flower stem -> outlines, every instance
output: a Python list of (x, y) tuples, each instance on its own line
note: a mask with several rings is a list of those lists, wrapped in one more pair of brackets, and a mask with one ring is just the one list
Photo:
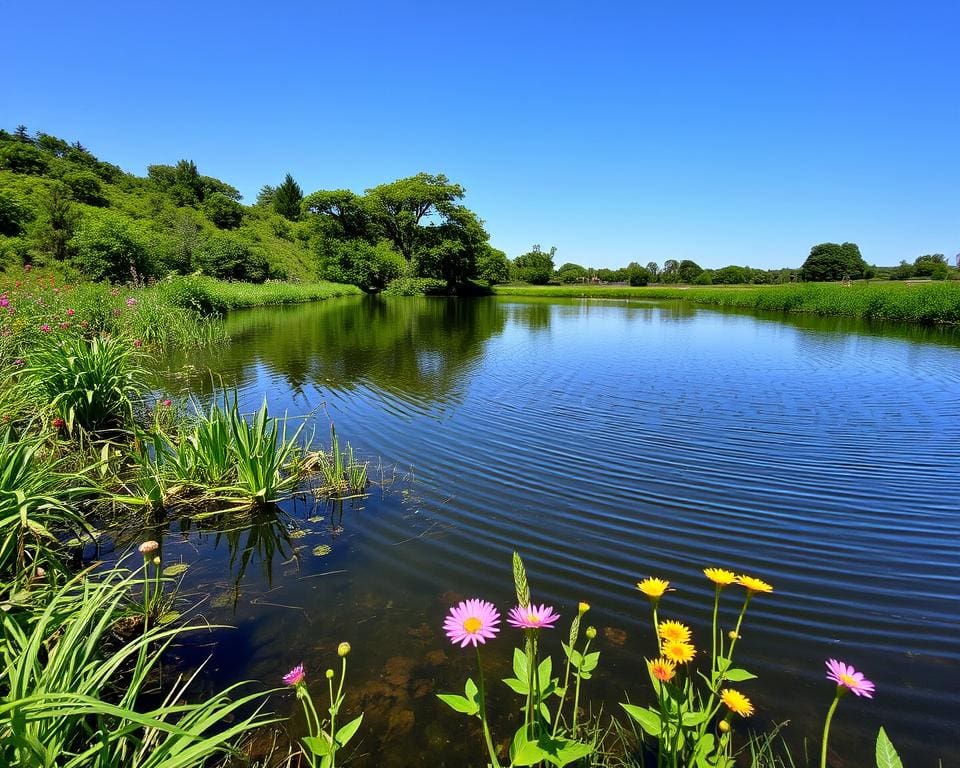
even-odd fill
[[(576, 675), (575, 694), (573, 705), (572, 732), (572, 737), (576, 739), (578, 727), (578, 717), (580, 690), (582, 678), (578, 671)], [(583, 650), (581, 658), (585, 657), (588, 651), (591, 640), (588, 638)]]
[(712, 638), (711, 661), (711, 679), (718, 668), (716, 651), (717, 647), (718, 625), (718, 611), (720, 591), (721, 587), (717, 584), (715, 590), (715, 596), (712, 619)]
[(829, 733), (831, 721), (840, 699), (839, 689), (827, 713), (824, 727), (822, 741), (820, 768), (826, 768), (827, 753)]
[(479, 681), (478, 688), (480, 715), (484, 737), (493, 768), (500, 768), (492, 740), (486, 715), (485, 700), (485, 688), (483, 671), (479, 648), (475, 646), (477, 658)]

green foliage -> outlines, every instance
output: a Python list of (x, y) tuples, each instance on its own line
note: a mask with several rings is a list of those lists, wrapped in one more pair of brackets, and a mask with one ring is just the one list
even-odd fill
[(800, 270), (800, 278), (805, 281), (813, 282), (836, 281), (844, 279), (858, 279), (863, 277), (867, 266), (856, 244), (847, 242), (842, 244), (830, 243), (824, 243), (814, 246)]
[(243, 218), (243, 206), (234, 200), (219, 192), (207, 196), (202, 205), (203, 212), (216, 226), (222, 229), (235, 229), (240, 226)]
[(448, 295), (449, 290), (445, 281), (433, 278), (407, 278), (394, 279), (382, 293), (386, 296), (435, 296)]
[(678, 265), (676, 269), (676, 279), (682, 283), (694, 283), (696, 279), (704, 270), (696, 263), (690, 260), (682, 260)]
[(928, 254), (919, 257), (914, 261), (914, 265), (913, 273), (918, 277), (929, 277), (936, 280), (942, 280), (947, 278), (949, 270), (944, 254)]
[(272, 193), (272, 204), (275, 211), (288, 220), (295, 221), (299, 219), (301, 214), (301, 202), (303, 198), (302, 189), (288, 172), (281, 184)]
[(236, 280), (252, 282), (263, 282), (269, 275), (269, 264), (259, 249), (255, 249), (246, 241), (231, 233), (221, 232), (211, 232), (200, 244), (195, 254), (194, 262), (205, 274), (223, 280)]
[(203, 315), (223, 313), (230, 309), (258, 306), (290, 304), (315, 301), (347, 295), (360, 295), (361, 291), (354, 286), (327, 282), (300, 284), (273, 282), (258, 284), (238, 282), (225, 283), (207, 277), (189, 276), (170, 278), (159, 283), (155, 289), (170, 306), (191, 309)]
[(539, 245), (534, 245), (530, 252), (520, 255), (514, 259), (511, 271), (511, 280), (529, 283), (533, 285), (545, 285), (552, 278), (554, 269), (553, 264), (553, 259), (556, 249), (552, 247), (549, 253), (542, 252)]
[(51, 185), (40, 199), (40, 216), (36, 221), (33, 236), (41, 250), (60, 262), (66, 260), (70, 254), (69, 244), (79, 219), (79, 214), (72, 203), (69, 188), (58, 182)]
[(628, 275), (628, 281), (631, 286), (645, 286), (651, 281), (652, 277), (651, 273), (645, 268), (634, 262), (628, 265), (627, 269)]
[(323, 279), (355, 285), (361, 288), (379, 290), (403, 274), (406, 267), (406, 262), (389, 241), (382, 240), (375, 244), (360, 239), (344, 240), (331, 240), (325, 241), (323, 253), (319, 257), (318, 275)]
[(584, 282), (588, 279), (589, 274), (586, 268), (573, 263), (565, 263), (558, 268), (556, 272), (556, 276), (559, 281), (564, 284), (568, 284)]
[(485, 282), (489, 285), (509, 282), (510, 276), (510, 265), (505, 252), (488, 245), (477, 257), (476, 267), (477, 279)]
[(713, 285), (713, 276), (710, 270), (705, 270), (695, 277), (692, 283), (695, 285)]
[(132, 276), (152, 274), (149, 258), (149, 250), (142, 232), (134, 228), (129, 219), (111, 210), (87, 211), (82, 218), (70, 243), (73, 254), (72, 263), (82, 272), (95, 280), (103, 280), (116, 283), (130, 280)]
[(22, 233), (26, 224), (33, 218), (30, 210), (20, 202), (19, 198), (10, 193), (0, 190), (0, 235), (11, 237), (16, 236)]
[(30, 144), (22, 142), (11, 142), (0, 146), (0, 168), (23, 174), (41, 175), (46, 172), (49, 162), (43, 152)]
[(67, 171), (63, 176), (62, 180), (70, 190), (74, 199), (78, 202), (94, 206), (107, 205), (107, 200), (104, 198), (100, 178), (93, 172), (86, 170)]
[(876, 742), (875, 753), (876, 768), (903, 768), (902, 762), (892, 743), (882, 726), (878, 733)]

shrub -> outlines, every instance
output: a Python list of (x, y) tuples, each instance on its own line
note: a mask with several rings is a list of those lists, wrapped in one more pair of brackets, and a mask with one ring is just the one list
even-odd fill
[(63, 175), (62, 180), (70, 190), (73, 198), (79, 202), (95, 206), (101, 206), (107, 203), (103, 195), (99, 177), (93, 172), (85, 170), (67, 172)]
[(234, 229), (240, 226), (243, 218), (243, 206), (234, 200), (219, 192), (210, 195), (204, 200), (202, 208), (205, 215), (220, 229)]
[(130, 279), (132, 272), (142, 275), (151, 275), (148, 248), (141, 233), (135, 231), (126, 217), (109, 210), (89, 211), (83, 217), (71, 242), (75, 254), (73, 258), (73, 264), (85, 274), (95, 280), (107, 280), (113, 282), (122, 282)]
[(392, 281), (383, 292), (384, 295), (403, 296), (431, 296), (446, 295), (448, 291), (447, 283), (443, 280), (432, 278), (416, 278), (406, 277)]

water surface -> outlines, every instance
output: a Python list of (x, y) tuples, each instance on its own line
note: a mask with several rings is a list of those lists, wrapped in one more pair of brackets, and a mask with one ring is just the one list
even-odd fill
[[(204, 614), (239, 628), (217, 632), (207, 680), (210, 685), (248, 678), (271, 683), (301, 659), (318, 680), (342, 639), (353, 643), (350, 702), (368, 712), (361, 765), (482, 765), (479, 737), (434, 698), (436, 692), (460, 690), (474, 656), (448, 645), (439, 627), (451, 602), (479, 595), (507, 610), (513, 602), (509, 554), (517, 548), (526, 561), (536, 600), (554, 603), (567, 623), (580, 599), (592, 603), (589, 621), (600, 629), (601, 671), (587, 692), (613, 712), (625, 689), (634, 701), (648, 698), (640, 661), (655, 651), (647, 604), (633, 585), (650, 574), (672, 580), (660, 616), (689, 621), (702, 648), (708, 646), (711, 586), (700, 573), (703, 566), (721, 566), (762, 577), (776, 589), (751, 603), (740, 648), (740, 662), (761, 677), (739, 686), (757, 705), (756, 726), (790, 720), (786, 735), (795, 750), (808, 737), (815, 752), (832, 688), (823, 677), (826, 657), (852, 662), (878, 684), (876, 700), (845, 700), (835, 720), (832, 744), (847, 765), (869, 764), (877, 728), (884, 724), (908, 765), (957, 764), (960, 703), (960, 338), (949, 330), (869, 326), (850, 320), (753, 315), (638, 302), (360, 298), (233, 313), (225, 320), (233, 342), (206, 355), (170, 358), (165, 388), (209, 394), (212, 369), (252, 411), (265, 396), (273, 413), (308, 414), (322, 437), (332, 419), (340, 436), (373, 461), (372, 474), (384, 489), (335, 509), (298, 501), (266, 519), (198, 523), (172, 522), (164, 536), (164, 559), (193, 562), (184, 585), (207, 598)], [(505, 671), (515, 633), (507, 628), (486, 650), (493, 676)], [(490, 683), (504, 734), (512, 731), (513, 701), (504, 685)], [(721, 618), (729, 627), (739, 606), (732, 591)], [(294, 712), (292, 698), (276, 706)]]

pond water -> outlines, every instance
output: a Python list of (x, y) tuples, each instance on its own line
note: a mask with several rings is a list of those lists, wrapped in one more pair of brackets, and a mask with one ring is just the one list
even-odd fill
[[(776, 590), (751, 602), (738, 652), (740, 663), (760, 678), (737, 686), (754, 700), (756, 727), (790, 720), (784, 732), (801, 765), (804, 736), (813, 755), (834, 688), (824, 678), (824, 660), (832, 656), (853, 664), (878, 685), (874, 701), (851, 697), (840, 704), (831, 739), (838, 765), (871, 765), (874, 739), (881, 723), (911, 766), (957, 765), (960, 752), (960, 336), (949, 330), (873, 327), (848, 320), (734, 314), (667, 304), (583, 301), (398, 299), (361, 298), (232, 313), (225, 321), (233, 343), (202, 355), (175, 355), (165, 362), (165, 389), (209, 395), (212, 370), (253, 411), (265, 397), (273, 413), (307, 414), (325, 443), (330, 421), (360, 455), (371, 458), (372, 494), (334, 508), (295, 500), (260, 521), (172, 521), (161, 527), (165, 560), (190, 562), (183, 588), (203, 598), (203, 615), (237, 628), (213, 631), (185, 657), (212, 655), (203, 683), (211, 686), (251, 678), (272, 686), (300, 660), (318, 684), (343, 639), (353, 644), (347, 706), (367, 711), (358, 766), (483, 766), (479, 733), (434, 698), (437, 692), (457, 692), (473, 668), (474, 654), (450, 646), (440, 628), (450, 604), (476, 595), (493, 601), (505, 612), (512, 604), (511, 551), (523, 554), (536, 600), (556, 605), (563, 629), (543, 641), (554, 654), (580, 599), (593, 605), (586, 619), (599, 629), (600, 671), (584, 693), (611, 713), (619, 700), (649, 701), (642, 659), (655, 651), (648, 604), (634, 584), (646, 575), (667, 578), (676, 589), (663, 600), (661, 616), (690, 622), (700, 648), (708, 647), (712, 586), (700, 573), (704, 566), (723, 566), (770, 581)], [(490, 680), (503, 676), (519, 633), (506, 627), (484, 650)], [(513, 733), (515, 699), (500, 682), (488, 682), (501, 735)], [(728, 629), (739, 607), (731, 590), (721, 618)], [(297, 711), (289, 693), (272, 702), (284, 714)]]

